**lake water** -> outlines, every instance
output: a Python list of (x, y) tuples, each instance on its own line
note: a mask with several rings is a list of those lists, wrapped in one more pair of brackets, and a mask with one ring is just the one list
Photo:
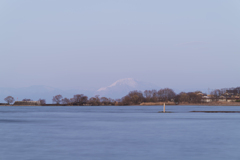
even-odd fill
[(159, 160), (163, 159), (186, 160), (224, 160), (228, 159), (235, 160), (240, 160), (240, 113), (190, 113), (189, 111), (211, 110), (232, 111), (240, 111), (240, 106), (166, 106), (166, 110), (175, 113), (156, 113), (162, 110), (162, 106), (113, 106), (63, 107), (2, 107), (0, 109), (0, 160), (100, 160)]

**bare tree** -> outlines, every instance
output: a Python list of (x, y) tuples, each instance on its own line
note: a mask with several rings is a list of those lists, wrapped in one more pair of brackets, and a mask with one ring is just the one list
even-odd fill
[(76, 94), (75, 96), (74, 94), (74, 99), (75, 101), (73, 102), (77, 103), (81, 103), (81, 100), (84, 95), (82, 94)]
[(236, 87), (235, 90), (237, 91), (237, 95), (240, 95), (240, 87)]
[(124, 96), (121, 100), (121, 103), (124, 105), (129, 105), (133, 102), (131, 102), (131, 98), (127, 95), (128, 96)]
[(214, 97), (217, 102), (218, 100), (221, 95), (221, 90), (217, 89), (213, 90), (211, 93), (212, 97)]
[(46, 100), (44, 99), (40, 99), (37, 101), (39, 101), (41, 105), (46, 104)]
[(100, 100), (103, 105), (107, 105), (111, 104), (110, 100), (109, 99), (105, 97), (101, 97)]
[(129, 94), (123, 98), (123, 103), (126, 104), (130, 104), (128, 103), (133, 104), (139, 104), (144, 101), (144, 97), (142, 92), (140, 91), (135, 90), (130, 92), (129, 93)]
[(114, 105), (116, 102), (114, 99), (108, 98), (109, 103), (112, 105)]
[(195, 92), (191, 92), (187, 93), (189, 97), (189, 102), (194, 103), (201, 103), (202, 96)]
[(152, 100), (150, 101), (155, 102), (159, 101), (158, 100), (158, 95), (156, 90), (152, 90)]
[(81, 100), (82, 102), (82, 104), (86, 104), (88, 100), (88, 97), (87, 96), (83, 96)]
[(90, 105), (95, 106), (99, 106), (101, 104), (100, 100), (99, 95), (94, 96), (96, 97), (91, 97), (88, 102)]
[(88, 97), (82, 94), (76, 94), (78, 95), (74, 95), (73, 100), (72, 104), (73, 103), (75, 103), (79, 105), (82, 105), (87, 103)]
[(70, 102), (71, 101), (67, 98), (63, 98), (65, 99), (62, 99), (62, 104), (69, 104)]
[(63, 97), (61, 96), (63, 95), (58, 95), (54, 96), (52, 100), (54, 102), (52, 103), (60, 104), (61, 101)]
[(157, 92), (156, 90), (145, 90), (144, 93), (145, 102), (157, 102), (158, 101)]
[(177, 97), (179, 102), (189, 102), (189, 95), (187, 93), (183, 92), (182, 92), (177, 96), (179, 97)]
[(227, 92), (227, 88), (223, 88), (220, 90), (220, 94), (223, 95)]
[(168, 88), (163, 88), (165, 89), (160, 89), (158, 92), (159, 101), (169, 101), (175, 97), (176, 95), (176, 94), (172, 89)]
[(14, 102), (14, 98), (11, 96), (9, 96), (4, 99), (8, 104), (10, 104)]
[(230, 95), (233, 96), (239, 96), (240, 94), (240, 87), (235, 87), (237, 88), (231, 88), (225, 91)]
[(71, 104), (72, 102), (72, 105), (75, 101), (75, 99), (74, 98), (70, 98), (69, 100)]

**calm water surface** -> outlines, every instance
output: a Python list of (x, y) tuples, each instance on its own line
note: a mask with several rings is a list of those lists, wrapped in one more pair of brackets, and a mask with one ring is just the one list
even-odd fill
[(156, 113), (162, 109), (162, 106), (114, 106), (82, 107), (57, 107), (0, 107), (0, 160), (58, 160), (62, 159), (67, 160), (135, 160), (155, 160), (164, 159), (187, 160), (206, 160), (211, 159), (224, 160), (228, 159), (235, 160), (240, 160), (240, 113), (190, 113), (189, 111), (211, 110), (234, 111), (240, 111), (240, 107), (232, 106), (166, 106), (166, 109), (175, 113)]

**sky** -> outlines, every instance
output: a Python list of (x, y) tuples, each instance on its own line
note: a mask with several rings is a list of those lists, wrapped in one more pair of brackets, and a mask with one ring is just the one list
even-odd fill
[(188, 0), (114, 0), (41, 0), (37, 1), (29, 0), (0, 0), (0, 87), (26, 87), (34, 85), (43, 85), (65, 89), (97, 89), (109, 85), (118, 79), (127, 78), (133, 78), (155, 84), (161, 87), (169, 87), (175, 89), (199, 89), (233, 87), (240, 86), (240, 1), (236, 0), (200, 0), (196, 1)]

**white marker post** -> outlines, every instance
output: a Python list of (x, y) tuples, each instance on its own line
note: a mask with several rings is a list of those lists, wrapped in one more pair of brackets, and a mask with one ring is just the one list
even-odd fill
[(165, 113), (165, 104), (164, 102), (163, 109), (163, 113)]

